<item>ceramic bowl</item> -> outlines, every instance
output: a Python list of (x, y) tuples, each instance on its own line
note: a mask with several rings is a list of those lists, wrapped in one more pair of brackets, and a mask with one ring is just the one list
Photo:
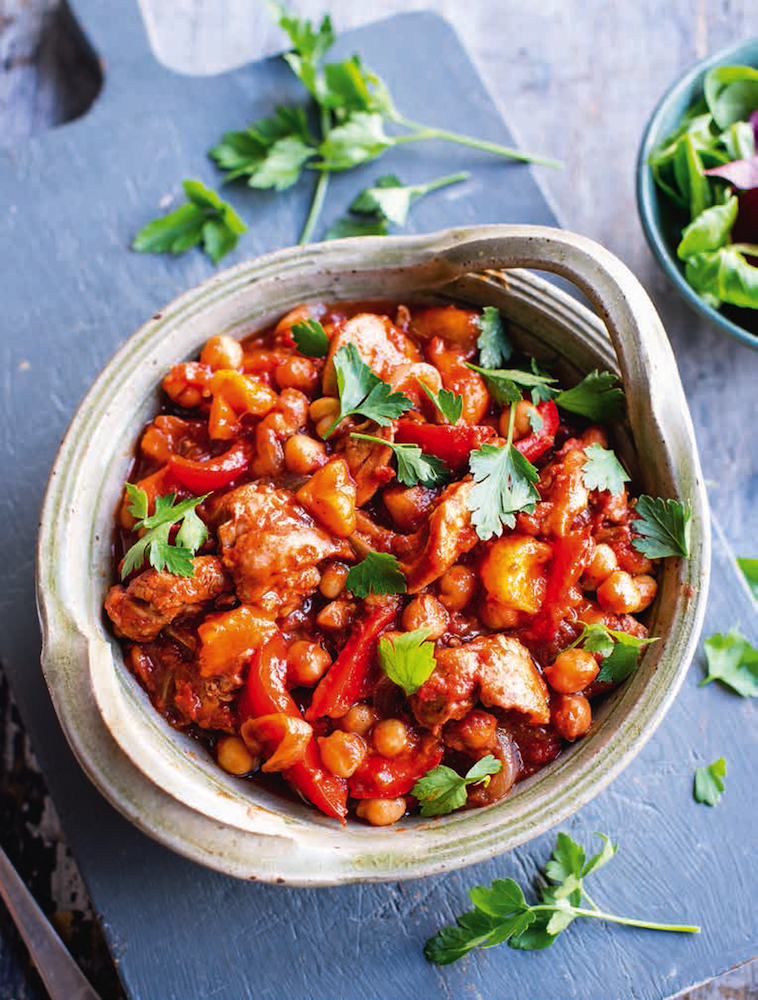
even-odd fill
[[(55, 463), (44, 504), (39, 544), (38, 597), (44, 638), (43, 667), (64, 730), (84, 769), (103, 794), (134, 823), (171, 849), (234, 876), (302, 886), (392, 880), (441, 872), (494, 856), (547, 830), (597, 794), (635, 755), (663, 718), (688, 668), (699, 635), (706, 596), (710, 548), (707, 503), (690, 419), (671, 349), (652, 305), (634, 276), (610, 253), (587, 239), (557, 230), (519, 225), (475, 227), (422, 236), (353, 239), (279, 251), (221, 273), (175, 300), (133, 335), (98, 378), (74, 418)], [(628, 421), (617, 427), (616, 444), (643, 491), (693, 503), (693, 551), (690, 560), (666, 560), (649, 627), (662, 640), (647, 649), (637, 672), (600, 706), (590, 734), (496, 805), (430, 820), (414, 816), (384, 830), (350, 822), (344, 828), (305, 804), (287, 800), (222, 772), (193, 740), (167, 726), (123, 664), (122, 651), (105, 624), (101, 604), (112, 579), (112, 523), (139, 430), (156, 413), (160, 375), (178, 361), (196, 356), (209, 334), (224, 332), (240, 337), (273, 321), (301, 301), (378, 299), (453, 300), (499, 307), (519, 345), (539, 359), (561, 355), (561, 379), (572, 383), (594, 367), (617, 370), (627, 391)], [(555, 272), (576, 284), (592, 302), (603, 321), (569, 295), (540, 278), (513, 267)]]
[(676, 255), (681, 220), (675, 220), (666, 198), (661, 196), (654, 183), (648, 161), (652, 153), (679, 125), (685, 113), (703, 94), (703, 78), (707, 71), (718, 65), (748, 65), (758, 68), (758, 36), (750, 40), (725, 48), (695, 64), (686, 74), (674, 83), (659, 102), (645, 130), (638, 157), (636, 190), (638, 210), (646, 238), (652, 252), (679, 293), (694, 309), (721, 329), (746, 344), (758, 349), (758, 310), (731, 309), (726, 313), (707, 304), (685, 281), (683, 263)]

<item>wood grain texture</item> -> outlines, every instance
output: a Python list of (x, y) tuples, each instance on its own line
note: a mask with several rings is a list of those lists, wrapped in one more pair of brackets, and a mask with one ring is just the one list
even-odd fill
[[(690, 396), (713, 502), (731, 543), (745, 555), (757, 555), (758, 448), (748, 415), (755, 415), (754, 388), (758, 355), (708, 329), (665, 285), (645, 247), (634, 209), (632, 166), (641, 128), (660, 93), (689, 62), (713, 48), (758, 30), (758, 14), (746, 3), (668, 3), (664, 12), (651, 1), (613, 10), (595, 0), (579, 8), (549, 1), (541, 4), (431, 3), (456, 25), (525, 147), (565, 158), (568, 169), (561, 174), (539, 171), (565, 225), (602, 241), (634, 268), (653, 295), (672, 337)], [(225, 947), (229, 962), (239, 962), (254, 934), (311, 962), (314, 995), (326, 989), (332, 968), (353, 969), (363, 961), (391, 963), (393, 973), (385, 982), (367, 981), (355, 971), (356, 996), (385, 996), (415, 978), (419, 940), (461, 909), (467, 884), (496, 873), (491, 865), (454, 876), (401, 886), (356, 888), (327, 895), (250, 890), (247, 912), (238, 887), (217, 876), (194, 877), (192, 868), (122, 829), (123, 824), (105, 821), (101, 833), (119, 838), (119, 857), (136, 879), (149, 858), (161, 858), (161, 878), (150, 900), (164, 899), (186, 922), (218, 923), (220, 913), (235, 913), (238, 921)], [(281, 48), (280, 34), (268, 24), (263, 4), (230, 0), (144, 0), (154, 42), (163, 61), (184, 72), (217, 72)], [(675, 789), (675, 811), (705, 825), (717, 839), (720, 824), (732, 821), (720, 812), (692, 812), (685, 780), (693, 765), (718, 748), (720, 734), (708, 731), (708, 702), (688, 701), (686, 711), (697, 711), (697, 732), (709, 739), (679, 751), (665, 733), (647, 752), (630, 783), (611, 788), (612, 807), (633, 826), (654, 834), (665, 820), (649, 808), (645, 792), (667, 783)], [(629, 954), (623, 937), (614, 931), (577, 930), (578, 940), (555, 957), (575, 964), (552, 981), (557, 995), (587, 996), (586, 983), (597, 982), (590, 959), (599, 949), (623, 962)], [(62, 371), (50, 371), (50, 399), (56, 421), (64, 422), (70, 410), (67, 398), (77, 365), (96, 368), (104, 352), (93, 336), (108, 319), (108, 310), (91, 306), (78, 316), (83, 353)], [(659, 890), (660, 864), (693, 848), (687, 827), (659, 853), (655, 865), (627, 857), (604, 887), (608, 899), (634, 906), (625, 886), (633, 884), (649, 899)], [(493, 955), (473, 958), (464, 969), (435, 972), (425, 995), (496, 995), (508, 963)], [(362, 7), (339, 0), (329, 4), (341, 29), (406, 7), (399, 2), (376, 2)], [(15, 114), (15, 134), (40, 128), (45, 114), (29, 114), (33, 85), (5, 99), (5, 112)], [(227, 994), (222, 970), (208, 970), (206, 981), (188, 980), (176, 969), (172, 995)], [(669, 978), (653, 982), (642, 968), (628, 995), (665, 993), (667, 982), (675, 982), (679, 943), (672, 942)], [(109, 224), (117, 231), (125, 219), (149, 208), (134, 189), (126, 207), (110, 210)], [(122, 280), (123, 295), (144, 304), (146, 316), (154, 289), (139, 287), (137, 270)], [(168, 135), (153, 134), (159, 154), (187, 158), (180, 136), (169, 129)], [(517, 852), (500, 863), (529, 882), (534, 870), (529, 852)], [(755, 972), (743, 969), (722, 986), (749, 995)], [(603, 813), (591, 805), (570, 827), (584, 834)], [(340, 956), (313, 948), (312, 936), (344, 942)], [(177, 285), (198, 279), (204, 270), (190, 261), (177, 272)], [(691, 726), (681, 700), (666, 730)], [(297, 978), (283, 971), (277, 995), (295, 995)], [(741, 705), (732, 719), (754, 733), (755, 717)], [(750, 898), (740, 899), (733, 917), (750, 927)], [(155, 936), (153, 958), (170, 953), (170, 936)], [(16, 8), (43, 13), (49, 8), (38, 0), (23, 5), (12, 0)], [(118, 904), (125, 907), (133, 887), (130, 878), (124, 882)], [(322, 5), (304, 0), (296, 8), (315, 15)], [(693, 864), (693, 876), (708, 863), (707, 853)], [(298, 938), (307, 913), (309, 940)], [(0, 80), (19, 79), (20, 64)], [(198, 893), (198, 899), (176, 899), (177, 892)], [(76, 253), (80, 242), (71, 233), (68, 249)], [(534, 972), (539, 956), (522, 956)], [(548, 836), (533, 854), (544, 857)], [(131, 127), (125, 122), (121, 137), (128, 142)], [(712, 619), (711, 630), (732, 624)], [(132, 943), (125, 938), (120, 945), (128, 956)], [(87, 276), (82, 276), (79, 291), (87, 293)], [(267, 982), (259, 995), (275, 995)], [(140, 995), (150, 996), (150, 984), (142, 984)], [(30, 155), (30, 170), (43, 161)], [(18, 519), (19, 531), (27, 532), (25, 518)], [(751, 862), (735, 853), (734, 864)], [(672, 915), (662, 903), (660, 918)]]

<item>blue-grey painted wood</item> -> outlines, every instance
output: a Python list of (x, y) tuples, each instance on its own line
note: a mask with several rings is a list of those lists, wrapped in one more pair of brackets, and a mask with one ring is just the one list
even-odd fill
[[(756, 743), (754, 706), (716, 688), (696, 689), (703, 670), (697, 664), (664, 726), (626, 773), (566, 826), (579, 838), (601, 828), (621, 842), (621, 855), (601, 875), (599, 898), (632, 915), (703, 922), (706, 933), (694, 939), (599, 927), (574, 927), (549, 954), (522, 955), (501, 947), (445, 970), (429, 966), (420, 952), (424, 939), (466, 905), (466, 887), (505, 874), (530, 882), (553, 842), (549, 835), (506, 857), (451, 876), (398, 885), (297, 892), (245, 884), (202, 870), (147, 840), (109, 808), (83, 777), (61, 735), (39, 672), (32, 574), (36, 510), (56, 444), (79, 398), (114, 348), (163, 302), (208, 274), (211, 268), (198, 252), (177, 260), (131, 255), (125, 249), (132, 234), (189, 175), (217, 181), (202, 153), (220, 133), (298, 94), (282, 64), (270, 61), (212, 79), (180, 78), (161, 68), (151, 56), (135, 9), (79, 0), (85, 29), (106, 64), (106, 89), (87, 118), (0, 155), (0, 202), (6, 207), (0, 242), (5, 294), (0, 361), (7, 383), (0, 405), (2, 547), (10, 569), (0, 601), (4, 621), (0, 649), (60, 812), (132, 997), (468, 996), (660, 996), (708, 977), (753, 955), (756, 938), (755, 834), (750, 812)], [(507, 142), (510, 138), (453, 33), (437, 18), (413, 14), (345, 38), (343, 50), (359, 49), (392, 83), (399, 105), (410, 115)], [(417, 231), (484, 220), (550, 222), (553, 218), (527, 168), (493, 163), (445, 146), (412, 147), (333, 184), (326, 218), (339, 214), (366, 179), (394, 169), (409, 179), (422, 179), (476, 164), (470, 184), (418, 203), (411, 222)], [(236, 258), (295, 241), (305, 211), (307, 191), (280, 196), (234, 189), (231, 200), (256, 222)], [(723, 630), (739, 618), (747, 630), (754, 611), (717, 533), (715, 580), (707, 630)], [(710, 810), (691, 801), (693, 767), (724, 753), (729, 761), (728, 792), (718, 809)]]

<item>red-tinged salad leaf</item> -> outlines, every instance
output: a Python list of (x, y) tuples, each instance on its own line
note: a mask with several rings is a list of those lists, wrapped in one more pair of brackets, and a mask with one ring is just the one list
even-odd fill
[(758, 187), (758, 154), (747, 158), (739, 159), (717, 167), (705, 170), (705, 175), (713, 177), (719, 177), (726, 180), (735, 187), (741, 190), (748, 190)]

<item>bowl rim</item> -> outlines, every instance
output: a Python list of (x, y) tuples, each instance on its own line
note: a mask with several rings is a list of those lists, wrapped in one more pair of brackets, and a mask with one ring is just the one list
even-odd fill
[[(691, 423), (672, 352), (647, 296), (628, 270), (604, 248), (572, 233), (535, 226), (475, 226), (418, 236), (349, 239), (305, 248), (287, 248), (220, 272), (176, 298), (133, 334), (104, 369), (80, 405), (58, 452), (44, 499), (38, 554), (38, 604), (43, 634), (43, 667), (57, 714), (72, 748), (89, 777), (112, 804), (145, 832), (180, 854), (236, 877), (305, 886), (384, 881), (431, 875), (485, 860), (543, 833), (599, 793), (636, 755), (661, 722), (684, 679), (703, 625), (710, 561), (710, 530), (705, 492)], [(440, 851), (392, 852), (398, 828), (390, 828), (371, 840), (373, 852), (356, 857), (354, 844), (331, 859), (317, 853), (314, 869), (305, 872), (271, 867), (272, 861), (253, 863), (240, 844), (240, 829), (232, 830), (175, 798), (149, 780), (116, 742), (78, 665), (92, 658), (95, 628), (80, 629), (74, 609), (55, 585), (65, 578), (65, 560), (56, 560), (56, 524), (70, 499), (65, 490), (77, 477), (65, 468), (66, 460), (76, 456), (87, 418), (106, 419), (98, 410), (100, 392), (109, 386), (121, 363), (134, 358), (167, 317), (193, 305), (205, 292), (215, 301), (225, 286), (250, 286), (261, 280), (261, 272), (282, 273), (298, 264), (313, 267), (325, 256), (334, 269), (359, 254), (361, 273), (394, 266), (401, 271), (417, 270), (416, 287), (423, 283), (424, 268), (443, 259), (449, 272), (452, 259), (460, 275), (492, 267), (488, 247), (502, 239), (516, 240), (525, 266), (540, 267), (540, 242), (575, 251), (594, 272), (612, 268), (628, 282), (617, 307), (628, 318), (641, 303), (650, 324), (649, 357), (637, 344), (626, 359), (632, 364), (653, 363), (649, 376), (668, 380), (670, 392), (656, 402), (665, 408), (681, 394), (681, 408), (673, 408), (676, 429), (687, 442), (686, 459), (677, 465), (675, 478), (690, 483), (693, 507), (700, 515), (698, 545), (682, 574), (688, 580), (692, 596), (682, 599), (676, 637), (679, 652), (676, 662), (666, 661), (666, 684), (653, 673), (650, 682), (659, 698), (632, 697), (632, 686), (621, 688), (621, 726), (627, 739), (607, 740), (576, 745), (576, 754), (562, 756), (557, 763), (564, 771), (576, 757), (576, 784), (570, 787), (563, 782), (547, 803), (530, 804), (521, 817), (476, 823), (476, 811), (415, 825), (418, 832)], [(613, 357), (608, 333), (600, 319), (569, 295), (535, 275), (509, 270), (503, 283), (523, 286), (524, 294), (579, 325), (595, 354)], [(287, 865), (288, 830), (281, 839), (279, 863)], [(599, 769), (593, 761), (599, 749), (603, 751)], [(250, 844), (257, 846), (266, 838), (253, 835)], [(73, 693), (64, 687), (71, 682), (80, 686)], [(324, 826), (308, 822), (308, 826), (324, 833)]]
[(736, 59), (739, 65), (739, 53), (751, 47), (758, 47), (758, 34), (752, 38), (728, 45), (699, 60), (669, 86), (657, 103), (644, 131), (638, 152), (636, 166), (636, 197), (638, 213), (646, 241), (654, 256), (675, 288), (699, 314), (744, 344), (758, 350), (758, 336), (734, 322), (703, 300), (685, 280), (673, 251), (669, 246), (655, 221), (659, 196), (647, 161), (662, 137), (658, 134), (670, 106), (696, 87), (702, 90), (701, 79), (711, 68)]

